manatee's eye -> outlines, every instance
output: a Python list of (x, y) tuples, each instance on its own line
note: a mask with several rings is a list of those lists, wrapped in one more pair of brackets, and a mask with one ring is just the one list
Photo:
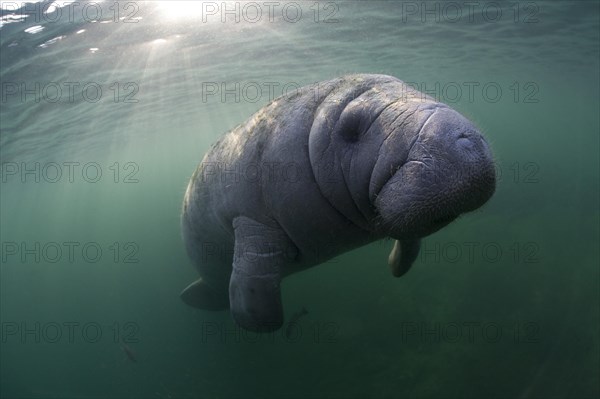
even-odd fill
[(345, 139), (349, 142), (354, 142), (358, 141), (359, 137), (359, 132), (356, 126), (355, 126), (346, 130), (343, 135)]
[(361, 131), (361, 118), (358, 112), (351, 113), (345, 114), (343, 116), (334, 129), (334, 134), (339, 134), (348, 142), (355, 142), (359, 140)]

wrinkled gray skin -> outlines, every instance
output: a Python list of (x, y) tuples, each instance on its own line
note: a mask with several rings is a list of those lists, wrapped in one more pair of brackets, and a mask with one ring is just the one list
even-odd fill
[(201, 277), (182, 292), (181, 298), (191, 306), (211, 310), (231, 309), (235, 322), (245, 329), (262, 332), (279, 329), (283, 322), (280, 286), (282, 277), (323, 262), (346, 251), (386, 237), (397, 240), (387, 262), (394, 276), (402, 276), (418, 256), (420, 239), (437, 231), (462, 214), (482, 206), (495, 191), (495, 176), (492, 156), (485, 140), (473, 124), (454, 110), (410, 88), (396, 78), (383, 75), (350, 75), (299, 89), (297, 95), (277, 98), (213, 145), (191, 178), (183, 201), (182, 232), (187, 250)]

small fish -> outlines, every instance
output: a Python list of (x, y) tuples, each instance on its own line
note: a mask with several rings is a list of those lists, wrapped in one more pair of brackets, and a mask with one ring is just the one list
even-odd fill
[(286, 338), (290, 338), (292, 336), (295, 325), (297, 323), (300, 318), (308, 314), (308, 312), (304, 306), (301, 310), (295, 313), (291, 316), (286, 328), (285, 334)]
[(137, 362), (137, 357), (134, 351), (126, 344), (121, 340), (123, 339), (119, 339), (120, 345), (121, 348), (131, 362)]

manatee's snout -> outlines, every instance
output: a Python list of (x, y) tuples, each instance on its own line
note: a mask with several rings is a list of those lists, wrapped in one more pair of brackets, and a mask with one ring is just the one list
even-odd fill
[(461, 214), (479, 208), (491, 197), (495, 190), (495, 172), (493, 158), (487, 142), (478, 130), (465, 118), (451, 109), (443, 107), (436, 109), (428, 118), (416, 137), (406, 160), (383, 187), (376, 198), (375, 205), (380, 217), (380, 225), (387, 234), (398, 239), (417, 238), (429, 235), (450, 223)]

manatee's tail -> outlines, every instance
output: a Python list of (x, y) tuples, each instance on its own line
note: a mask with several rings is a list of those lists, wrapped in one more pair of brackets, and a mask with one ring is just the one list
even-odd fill
[(199, 309), (215, 311), (221, 310), (225, 310), (229, 308), (229, 297), (227, 288), (220, 289), (209, 284), (200, 278), (185, 288), (180, 295), (181, 299), (188, 305)]

